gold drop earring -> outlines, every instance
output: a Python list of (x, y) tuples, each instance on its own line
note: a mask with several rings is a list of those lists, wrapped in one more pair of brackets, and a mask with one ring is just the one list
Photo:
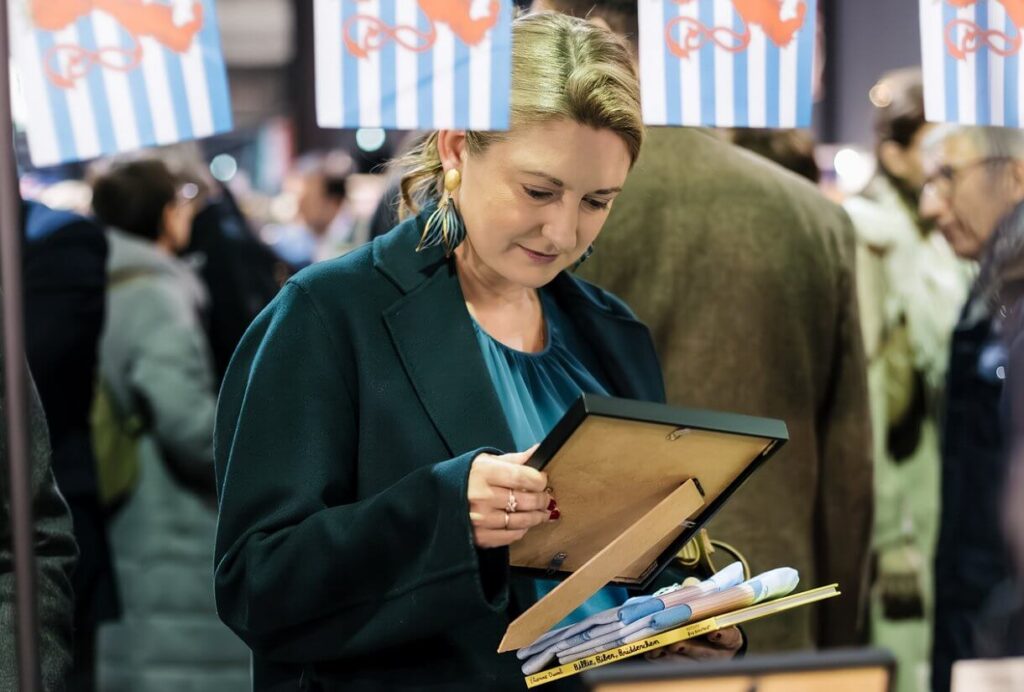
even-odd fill
[(440, 246), (444, 248), (446, 257), (450, 257), (458, 245), (465, 239), (466, 233), (465, 225), (459, 213), (453, 198), (453, 194), (461, 184), (461, 174), (459, 170), (454, 168), (447, 171), (444, 176), (444, 191), (442, 197), (433, 213), (428, 218), (420, 242), (416, 248), (417, 252), (429, 247)]

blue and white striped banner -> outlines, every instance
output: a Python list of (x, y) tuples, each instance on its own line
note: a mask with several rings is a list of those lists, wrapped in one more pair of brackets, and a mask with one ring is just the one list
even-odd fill
[(315, 18), (317, 109), (319, 126), (327, 128), (378, 127), (403, 130), (448, 128), (453, 129), (500, 130), (508, 129), (511, 63), (511, 36), (513, 0), (315, 0)]
[(817, 0), (639, 0), (641, 81), (645, 122), (650, 125), (780, 128), (807, 127), (811, 124)]
[(922, 41), (924, 92), (927, 119), (936, 122), (953, 122), (970, 125), (1019, 127), (1024, 109), (1024, 71), (1020, 70), (1021, 28), (1024, 23), (1024, 0), (921, 0), (920, 11)]
[(230, 97), (213, 0), (16, 0), (11, 5), (16, 64), (27, 113), (27, 133), (32, 163), (40, 167), (213, 135), (232, 129)]

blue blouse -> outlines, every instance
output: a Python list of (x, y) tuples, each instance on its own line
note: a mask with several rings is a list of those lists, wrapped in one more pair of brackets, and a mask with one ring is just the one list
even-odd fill
[[(546, 291), (540, 290), (540, 297), (546, 323), (547, 341), (544, 351), (536, 353), (522, 352), (506, 346), (493, 338), (474, 320), (476, 336), (491, 378), (518, 450), (524, 450), (542, 440), (583, 392), (608, 395), (597, 359), (587, 346), (577, 336), (570, 320)], [(600, 611), (622, 605), (628, 597), (626, 589), (619, 587), (605, 587), (569, 615), (559, 626), (572, 624)], [(538, 599), (550, 591), (560, 582), (552, 580), (535, 580)]]

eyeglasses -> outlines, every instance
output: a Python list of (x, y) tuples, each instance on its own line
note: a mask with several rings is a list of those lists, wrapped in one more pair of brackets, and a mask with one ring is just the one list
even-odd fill
[(957, 167), (946, 165), (941, 166), (931, 175), (926, 178), (922, 187), (923, 192), (930, 190), (942, 197), (947, 199), (952, 196), (956, 184), (963, 174), (979, 167), (1013, 162), (1013, 157), (1001, 156), (995, 157), (985, 157)]

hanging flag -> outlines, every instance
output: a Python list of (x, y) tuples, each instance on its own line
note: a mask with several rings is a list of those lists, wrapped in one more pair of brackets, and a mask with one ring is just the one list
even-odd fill
[(809, 127), (811, 122), (817, 0), (639, 0), (641, 82), (645, 123), (655, 125), (779, 128)]
[(511, 62), (511, 40), (512, 0), (315, 0), (315, 38), (318, 123), (325, 128), (379, 127), (404, 130), (444, 128), (486, 130), (508, 129)]
[(208, 136), (232, 129), (230, 98), (213, 0), (10, 0), (16, 65), (26, 107), (28, 144), (33, 164), (40, 167)]
[(926, 119), (937, 122), (953, 122), (971, 125), (1020, 126), (1024, 92), (1020, 62), (1022, 42), (1021, 28), (1024, 24), (1024, 0), (921, 0), (920, 9)]

